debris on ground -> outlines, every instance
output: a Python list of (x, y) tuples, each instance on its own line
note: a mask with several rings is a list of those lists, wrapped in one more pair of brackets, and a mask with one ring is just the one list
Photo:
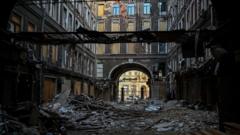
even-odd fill
[[(160, 100), (142, 101), (124, 104), (125, 103), (105, 102), (101, 99), (82, 94), (77, 96), (71, 96), (68, 90), (56, 96), (56, 97), (53, 101), (39, 106), (34, 105), (30, 103), (24, 103), (15, 108), (15, 114), (18, 114), (18, 118), (14, 119), (15, 127), (8, 126), (9, 129), (13, 129), (20, 132), (20, 131), (26, 133), (23, 135), (53, 135), (55, 134), (66, 135), (68, 130), (68, 135), (74, 135), (73, 131), (77, 134), (86, 134), (93, 135), (102, 134), (106, 135), (115, 134), (150, 134), (159, 135), (167, 133), (186, 133), (192, 131), (198, 131), (204, 129), (217, 129), (218, 125), (218, 117), (216, 112), (205, 110), (202, 104), (194, 104), (195, 108), (188, 107), (191, 105), (186, 101), (182, 100), (178, 101), (177, 100), (165, 101)], [(0, 125), (0, 132), (2, 132), (4, 123), (2, 119)]]

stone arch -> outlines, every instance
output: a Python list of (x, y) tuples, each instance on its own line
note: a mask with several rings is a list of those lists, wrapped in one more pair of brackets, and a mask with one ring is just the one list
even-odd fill
[(137, 70), (142, 72), (146, 74), (149, 78), (148, 87), (149, 85), (149, 95), (151, 98), (151, 88), (153, 76), (151, 70), (149, 69), (144, 65), (140, 63), (134, 62), (125, 62), (127, 63), (123, 63), (119, 64), (112, 68), (110, 72), (109, 71), (108, 79), (112, 81), (112, 82), (116, 82), (114, 83), (113, 83), (112, 87), (113, 97), (114, 100), (117, 100), (118, 83), (118, 80), (121, 75), (126, 72), (132, 70)]
[(153, 74), (152, 74), (151, 70), (144, 65), (140, 63), (136, 62), (126, 62), (124, 63), (119, 64), (112, 68), (110, 72), (109, 73), (108, 78), (112, 80), (114, 80), (118, 79), (119, 76), (123, 73), (130, 70), (138, 70), (143, 72), (147, 74), (151, 80), (153, 78)]

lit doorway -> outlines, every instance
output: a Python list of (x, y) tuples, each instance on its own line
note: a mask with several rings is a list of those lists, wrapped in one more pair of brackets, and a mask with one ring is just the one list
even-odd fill
[(149, 98), (150, 94), (150, 89), (147, 83), (149, 79), (148, 75), (140, 71), (136, 70), (130, 70), (126, 72), (125, 72), (119, 77), (118, 92), (118, 101), (125, 102), (133, 102), (139, 100), (145, 100)]

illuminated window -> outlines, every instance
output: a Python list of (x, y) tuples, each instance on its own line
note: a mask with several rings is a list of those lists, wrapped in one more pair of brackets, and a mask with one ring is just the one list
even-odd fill
[(128, 15), (134, 15), (135, 13), (135, 8), (134, 4), (128, 4), (127, 7), (127, 11)]
[(105, 26), (104, 22), (99, 22), (98, 25), (98, 31), (102, 32), (105, 31)]
[(144, 3), (144, 14), (150, 14), (150, 10), (151, 4), (149, 3)]
[(120, 8), (119, 4), (114, 4), (113, 7), (113, 15), (119, 15), (120, 13)]
[(102, 4), (98, 5), (98, 16), (104, 16), (104, 6), (105, 5)]

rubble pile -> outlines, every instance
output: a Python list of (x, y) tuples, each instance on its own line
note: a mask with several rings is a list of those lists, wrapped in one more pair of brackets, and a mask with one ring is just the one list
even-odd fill
[[(104, 102), (103, 100), (85, 95), (71, 96), (69, 92), (65, 91), (59, 95), (57, 95), (53, 101), (39, 106), (34, 105), (30, 103), (28, 104), (24, 103), (18, 107), (15, 107), (14, 113), (19, 117), (15, 118), (9, 118), (8, 121), (14, 123), (9, 125), (3, 119), (3, 113), (1, 113), (0, 126), (0, 132), (10, 132), (5, 130), (12, 129), (16, 135), (66, 135), (68, 130), (68, 135), (74, 135), (71, 131), (76, 131), (76, 134), (88, 134), (92, 135), (101, 134), (107, 135), (114, 134), (151, 134), (158, 135), (170, 133), (176, 134), (181, 133), (185, 133), (191, 131), (196, 131), (209, 128), (216, 129), (218, 125), (218, 118), (217, 113), (199, 109), (203, 107), (190, 108), (186, 102), (173, 100), (172, 101), (164, 102), (160, 100), (145, 102), (122, 104), (110, 102)], [(27, 109), (30, 112), (26, 112)], [(5, 128), (6, 124), (8, 128)]]
[(152, 120), (146, 120), (145, 117), (150, 114), (148, 113), (144, 113), (142, 107), (139, 111), (139, 108), (132, 109), (121, 108), (126, 105), (122, 105), (122, 107), (114, 107), (114, 105), (108, 104), (99, 99), (98, 99), (84, 95), (81, 95), (73, 97), (69, 97), (67, 102), (66, 102), (62, 105), (56, 105), (59, 103), (54, 102), (46, 105), (41, 108), (48, 111), (51, 111), (56, 113), (61, 117), (66, 119), (67, 121), (65, 126), (69, 129), (76, 130), (82, 130), (90, 132), (104, 132), (104, 133), (109, 130), (109, 132), (114, 129), (123, 129), (123, 128), (131, 130), (134, 128), (139, 130), (148, 124), (151, 124)]
[(29, 130), (30, 129), (26, 127), (26, 125), (18, 121), (16, 118), (9, 115), (3, 110), (0, 110), (0, 135), (14, 134), (18, 135), (23, 134), (30, 135), (32, 134), (25, 134), (29, 132), (29, 131), (33, 131), (33, 135), (39, 135), (34, 133), (35, 129), (33, 129), (33, 128)]
[(159, 120), (152, 128), (159, 132), (164, 132), (169, 131), (180, 132), (182, 133), (192, 131), (197, 131), (201, 129), (209, 129), (207, 128), (217, 129), (218, 127), (218, 116), (216, 112), (209, 111), (203, 110), (189, 109), (188, 106), (182, 105), (182, 103), (177, 101), (171, 101), (169, 102), (164, 104), (165, 108), (159, 114)]

